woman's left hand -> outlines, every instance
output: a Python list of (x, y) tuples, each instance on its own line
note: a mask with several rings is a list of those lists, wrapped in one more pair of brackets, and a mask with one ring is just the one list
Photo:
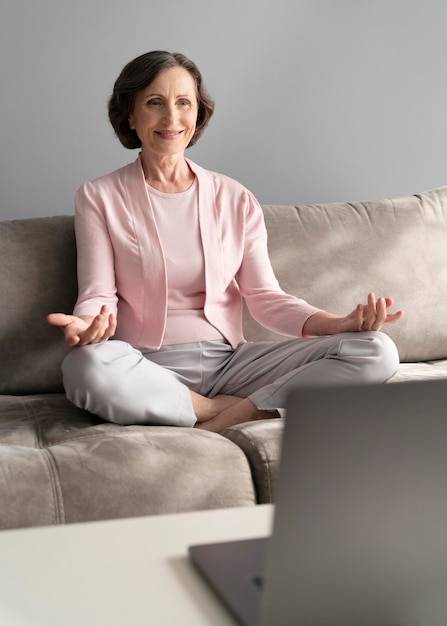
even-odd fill
[(395, 313), (388, 313), (388, 308), (392, 306), (393, 302), (392, 298), (387, 298), (381, 297), (376, 300), (374, 293), (368, 293), (367, 304), (360, 304), (348, 315), (339, 319), (339, 332), (355, 332), (372, 330), (377, 331), (386, 323), (394, 323), (400, 320), (404, 314), (402, 310)]
[(302, 333), (304, 337), (330, 335), (346, 332), (375, 331), (379, 331), (384, 323), (394, 323), (400, 320), (404, 314), (402, 310), (395, 313), (388, 313), (388, 308), (392, 306), (393, 302), (392, 298), (379, 298), (376, 300), (374, 293), (368, 293), (367, 304), (359, 304), (348, 316), (338, 316), (325, 311), (319, 311), (308, 318), (303, 327)]

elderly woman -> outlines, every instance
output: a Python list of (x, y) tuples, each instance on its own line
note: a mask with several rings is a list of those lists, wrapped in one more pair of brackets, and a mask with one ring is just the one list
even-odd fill
[[(235, 423), (279, 416), (291, 387), (348, 382), (384, 382), (395, 373), (398, 363), (397, 349), (388, 336), (378, 331), (384, 323), (400, 320), (402, 312), (388, 313), (393, 300), (372, 295), (345, 317), (329, 314), (281, 290), (269, 261), (262, 209), (252, 194), (234, 179), (206, 170), (184, 157), (185, 149), (197, 142), (212, 116), (214, 104), (205, 88), (199, 68), (182, 54), (154, 51), (140, 56), (126, 65), (116, 81), (109, 103), (109, 118), (121, 143), (128, 149), (142, 148), (137, 161), (82, 186), (76, 196), (76, 228), (79, 295), (73, 314), (51, 313), (48, 322), (63, 329), (67, 345), (73, 346), (62, 366), (67, 397), (75, 404), (115, 423), (193, 426), (218, 432)], [(245, 342), (242, 330), (242, 303), (244, 299), (253, 318), (269, 329), (292, 338), (281, 342)]]

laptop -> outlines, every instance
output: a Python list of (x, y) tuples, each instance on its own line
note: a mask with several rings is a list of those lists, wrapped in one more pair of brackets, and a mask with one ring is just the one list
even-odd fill
[(447, 380), (424, 380), (375, 385), (338, 386), (297, 389), (291, 393), (287, 405), (272, 535), (267, 538), (189, 547), (192, 561), (230, 609), (240, 624), (254, 626), (447, 626)]

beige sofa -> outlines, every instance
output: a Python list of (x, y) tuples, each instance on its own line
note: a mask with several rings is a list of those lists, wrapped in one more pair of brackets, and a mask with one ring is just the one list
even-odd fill
[[(283, 422), (274, 419), (229, 428), (221, 435), (186, 428), (112, 425), (71, 405), (64, 397), (59, 366), (66, 350), (60, 331), (46, 325), (45, 316), (50, 311), (71, 311), (76, 297), (76, 255), (72, 216), (62, 216), (0, 222), (0, 529), (55, 524), (200, 509), (248, 505), (274, 500)], [(378, 295), (391, 295), (406, 314), (399, 325), (385, 328), (398, 345), (402, 365), (393, 380), (447, 376), (447, 186), (417, 195), (380, 201), (317, 205), (264, 207), (272, 261), (283, 288), (333, 312), (346, 313), (372, 289)], [(282, 339), (257, 326), (245, 312), (246, 339)]]

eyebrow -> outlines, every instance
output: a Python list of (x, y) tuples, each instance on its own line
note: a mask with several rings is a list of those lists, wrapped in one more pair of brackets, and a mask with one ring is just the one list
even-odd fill
[[(161, 94), (153, 93), (148, 93), (150, 94), (145, 94), (145, 96), (146, 98), (151, 97), (155, 97), (164, 98), (165, 96)], [(191, 98), (192, 96), (192, 94), (180, 94), (175, 97), (179, 98)]]

